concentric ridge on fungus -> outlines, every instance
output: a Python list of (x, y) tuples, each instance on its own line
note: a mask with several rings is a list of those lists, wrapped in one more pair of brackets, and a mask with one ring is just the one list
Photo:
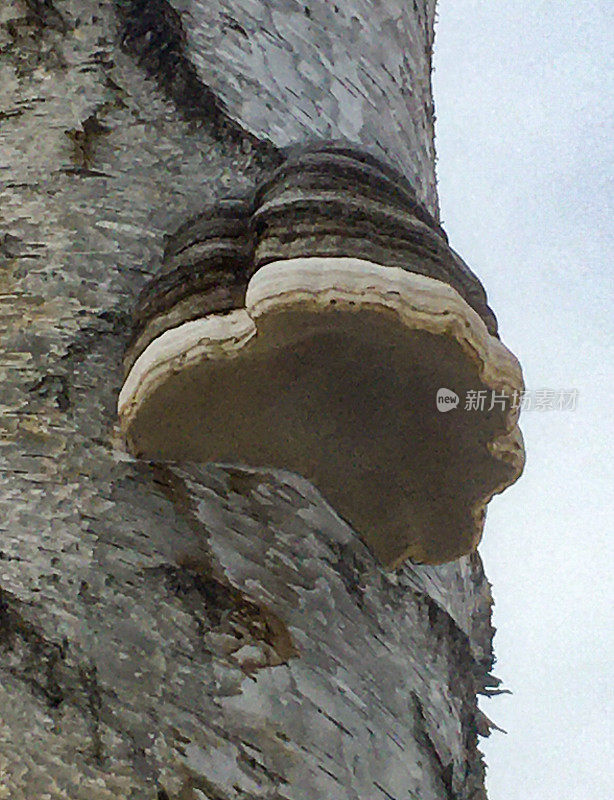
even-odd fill
[[(129, 447), (136, 455), (161, 459), (234, 462), (290, 469), (306, 476), (365, 539), (386, 566), (395, 566), (407, 557), (435, 564), (468, 553), (480, 540), (487, 501), (519, 477), (525, 457), (512, 398), (524, 388), (519, 363), (496, 336), (496, 324), (478, 280), (451, 249), (434, 221), (418, 209), (402, 179), (347, 150), (328, 149), (298, 154), (257, 190), (251, 202), (226, 203), (217, 216), (212, 208), (178, 233), (168, 249), (163, 271), (145, 291), (137, 309), (135, 331), (126, 359), (127, 376), (119, 398), (120, 421)], [(471, 389), (496, 398), (481, 411), (465, 411), (462, 400)], [(444, 414), (435, 407), (438, 388), (454, 390), (461, 402)]]

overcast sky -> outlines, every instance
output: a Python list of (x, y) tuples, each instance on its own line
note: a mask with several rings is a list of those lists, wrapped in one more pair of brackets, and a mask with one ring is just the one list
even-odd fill
[(612, 719), (614, 642), (612, 632), (614, 538), (612, 534), (614, 399), (613, 361), (614, 275), (611, 211), (612, 175), (614, 3), (607, 0), (440, 0), (434, 77), (442, 218), (452, 243), (482, 279), (499, 320), (503, 341), (520, 357), (528, 389), (579, 389), (577, 411), (526, 412), (521, 420), (527, 448), (527, 466), (522, 480), (491, 503), (481, 552), (495, 595), (497, 673), (514, 694), (481, 703), (487, 715), (508, 731), (507, 737), (496, 732), (482, 744), (489, 765), (488, 784), (491, 800), (604, 800), (614, 796)]

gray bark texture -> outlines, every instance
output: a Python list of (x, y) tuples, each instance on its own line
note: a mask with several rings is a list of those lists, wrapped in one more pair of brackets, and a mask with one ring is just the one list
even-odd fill
[(241, 0), (236, 2), (69, 0), (5, 0), (0, 7), (0, 772), (0, 799), (279, 800), (428, 800), (484, 798), (484, 770), (476, 739), (490, 727), (477, 707), (477, 694), (494, 692), (490, 590), (477, 553), (441, 567), (405, 566), (393, 573), (384, 571), (358, 537), (303, 477), (240, 466), (149, 463), (127, 456), (116, 438), (116, 405), (135, 297), (160, 264), (165, 238), (209, 202), (242, 195), (280, 161), (280, 148), (311, 138), (342, 139), (384, 155), (409, 177), (423, 206), (436, 217), (430, 66), (434, 9), (432, 0), (341, 1)]

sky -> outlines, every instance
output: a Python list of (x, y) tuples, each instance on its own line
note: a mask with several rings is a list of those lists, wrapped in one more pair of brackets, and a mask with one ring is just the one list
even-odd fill
[(612, 798), (614, 649), (612, 610), (614, 603), (613, 469), (614, 399), (613, 349), (614, 263), (612, 196), (614, 2), (600, 0), (440, 0), (434, 65), (439, 188), (443, 224), (453, 245), (482, 280), (499, 321), (502, 340), (522, 361), (527, 389), (579, 390), (576, 411), (527, 411), (520, 417), (527, 450), (527, 465), (521, 481), (491, 502), (481, 552), (495, 597), (497, 674), (514, 694), (480, 702), (484, 712), (508, 734), (495, 733), (481, 744), (488, 763), (489, 800), (604, 800)]

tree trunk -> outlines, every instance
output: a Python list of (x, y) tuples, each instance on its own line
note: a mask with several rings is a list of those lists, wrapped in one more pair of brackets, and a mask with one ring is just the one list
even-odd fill
[(166, 237), (210, 202), (246, 194), (282, 160), (282, 148), (313, 141), (338, 139), (387, 159), (411, 181), (419, 207), (437, 220), (430, 71), (434, 2), (297, 2), (267, 0), (232, 2), (167, 1), (7, 0), (0, 10), (0, 154), (2, 170), (0, 233), (0, 531), (0, 798), (132, 798), (142, 800), (381, 798), (433, 800), (485, 798), (477, 735), (489, 731), (475, 698), (493, 686), (489, 588), (477, 553), (439, 567), (405, 564), (393, 573), (383, 569), (362, 541), (305, 479), (289, 472), (214, 465), (155, 463), (134, 459), (120, 444), (116, 422), (122, 363), (137, 295), (159, 266)]

